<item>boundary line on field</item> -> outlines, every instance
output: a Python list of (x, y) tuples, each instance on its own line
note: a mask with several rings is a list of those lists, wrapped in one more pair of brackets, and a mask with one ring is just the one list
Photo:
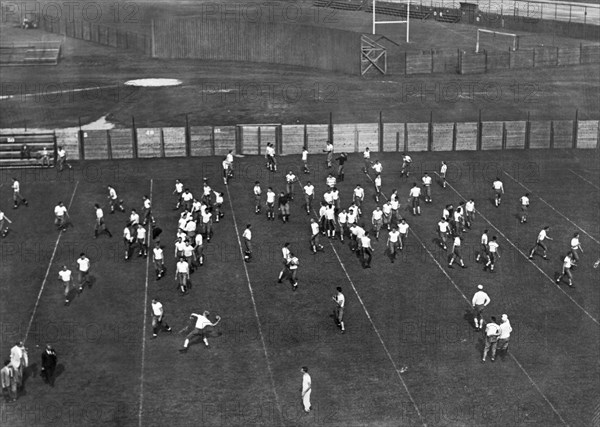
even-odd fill
[[(23, 342), (26, 342), (41, 298), (48, 277), (52, 266), (53, 262), (63, 231), (60, 231), (56, 240), (52, 254), (44, 277), (30, 318)], [(71, 196), (67, 210), (70, 210), (76, 191), (78, 187), (79, 181), (76, 181), (75, 187)]]
[[(402, 372), (397, 366), (392, 357), (390, 352), (365, 305), (349, 274), (336, 249), (332, 242), (328, 240), (329, 244), (333, 251), (339, 263), (359, 302), (362, 307), (364, 312), (383, 348), (385, 353), (389, 360), (395, 372), (410, 400), (414, 407), (416, 412), (420, 419), (423, 426), (428, 426), (424, 419), (412, 395), (409, 390), (407, 385), (402, 376)], [(318, 216), (313, 207), (313, 213), (318, 220)], [(301, 181), (298, 177), (298, 183), (303, 186)]]
[(572, 169), (568, 169), (571, 173), (579, 178), (592, 186), (598, 190), (600, 190), (600, 187), (599, 187), (587, 179), (573, 171)]
[[(510, 351), (509, 355), (521, 370), (527, 377), (533, 386), (543, 398), (565, 426), (569, 426), (550, 401), (537, 385), (515, 356)], [(471, 309), (472, 307), (471, 302), (457, 285), (447, 272), (424, 244), (418, 235), (413, 229), (412, 233), (417, 239), (421, 245), (433, 260), (438, 267), (458, 291)], [(387, 198), (383, 192), (381, 194), (387, 201)], [(368, 178), (373, 182), (372, 178), (367, 174)], [(455, 190), (454, 190), (457, 194), (459, 193)]]
[[(149, 272), (149, 264), (150, 256), (148, 253), (146, 257), (145, 278), (144, 309), (143, 312), (143, 329), (141, 362), (140, 383), (140, 393), (138, 415), (138, 423), (139, 427), (143, 425), (142, 419), (143, 413), (144, 389), (145, 354), (146, 344), (147, 311), (148, 292)], [(151, 238), (152, 222), (151, 220), (149, 221), (147, 238), (148, 246)], [(149, 196), (151, 203), (153, 199), (153, 180), (151, 177), (150, 182), (150, 192)]]
[(230, 207), (238, 244), (247, 281), (249, 291), (261, 341), (263, 351), (267, 364), (272, 389), (275, 397), (278, 411), (283, 420), (284, 415), (278, 394), (276, 388), (273, 371), (267, 349), (263, 332), (262, 325), (259, 315), (253, 290), (246, 263), (244, 260), (244, 250), (243, 250), (237, 222), (228, 185), (226, 183), (225, 187), (227, 192), (228, 202)]
[[(545, 272), (523, 252), (503, 233), (500, 229), (487, 219), (485, 215), (481, 211), (477, 210), (477, 212), (481, 218), (485, 221), (492, 227), (513, 247), (530, 263), (539, 271), (559, 290), (566, 296), (579, 308), (595, 323), (600, 326), (600, 322), (595, 318), (583, 307), (576, 301)], [(447, 183), (450, 188), (462, 199), (467, 202), (467, 199), (449, 183)]]
[[(596, 243), (600, 246), (600, 241), (593, 237), (586, 231), (571, 220), (565, 215), (559, 211), (541, 197), (536, 194), (536, 197), (549, 207), (554, 211), (565, 219), (586, 235)], [(518, 184), (526, 190), (531, 194), (534, 194), (534, 192), (518, 181), (514, 177), (504, 170), (503, 169), (503, 173), (513, 180), (514, 182)]]

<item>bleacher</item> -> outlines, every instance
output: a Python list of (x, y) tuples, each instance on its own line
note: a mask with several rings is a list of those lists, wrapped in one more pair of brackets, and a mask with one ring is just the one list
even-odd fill
[[(20, 134), (0, 135), (0, 167), (33, 167), (52, 166), (55, 164), (56, 142), (56, 137), (54, 133), (33, 133), (29, 134)], [(43, 164), (42, 160), (44, 147), (48, 154), (48, 165)]]
[[(407, 8), (406, 4), (401, 4), (381, 2), (376, 2), (376, 13), (403, 18), (407, 18)], [(432, 15), (433, 9), (429, 7), (422, 7), (418, 5), (411, 4), (410, 9), (410, 19), (420, 19), (422, 20), (427, 19)], [(365, 7), (365, 12), (369, 13), (373, 12), (372, 4)]]
[(334, 0), (328, 3), (328, 7), (333, 9), (351, 11), (357, 11), (361, 9), (363, 4), (362, 0)]
[(435, 20), (439, 22), (452, 23), (458, 23), (461, 19), (461, 14), (460, 10), (452, 9), (439, 9), (433, 12), (433, 16)]
[(57, 65), (60, 57), (61, 42), (21, 42), (19, 43), (4, 43), (0, 44), (0, 66), (6, 66), (41, 65)]

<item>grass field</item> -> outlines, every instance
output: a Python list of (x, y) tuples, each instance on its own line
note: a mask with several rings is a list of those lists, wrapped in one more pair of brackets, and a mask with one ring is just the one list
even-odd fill
[[(598, 272), (591, 267), (599, 254), (597, 152), (531, 151), (527, 152), (433, 153), (414, 154), (414, 177), (437, 170), (440, 159), (449, 161), (449, 188), (434, 187), (432, 204), (423, 204), (423, 216), (415, 217), (403, 210), (412, 231), (399, 262), (392, 265), (383, 253), (386, 232), (375, 245), (373, 268), (365, 271), (345, 243), (325, 240), (325, 251), (312, 256), (308, 246), (308, 218), (298, 196), (292, 204), (291, 223), (271, 222), (253, 212), (251, 191), (255, 179), (282, 191), (285, 172), (291, 168), (299, 173), (299, 157), (282, 158), (278, 174), (268, 174), (260, 157), (236, 158), (237, 177), (226, 190), (219, 177), (219, 158), (81, 163), (64, 172), (29, 170), (3, 171), (0, 190), (3, 209), (14, 222), (11, 233), (1, 241), (2, 269), (2, 355), (16, 340), (25, 338), (33, 367), (25, 383), (25, 392), (15, 404), (1, 404), (3, 424), (10, 425), (340, 425), (592, 425), (598, 409), (598, 320), (600, 316)], [(225, 216), (207, 247), (207, 263), (191, 276), (194, 286), (188, 296), (178, 296), (174, 280), (173, 242), (178, 212), (173, 210), (173, 182), (178, 177), (197, 194), (206, 176), (215, 189), (226, 191)], [(93, 203), (105, 201), (105, 184), (114, 183), (127, 208), (140, 207), (142, 194), (151, 195), (167, 259), (168, 274), (157, 282), (147, 259), (122, 260), (121, 232), (125, 214), (107, 215), (107, 224), (116, 237), (93, 239)], [(464, 240), (465, 269), (446, 269), (447, 255), (435, 243), (435, 225), (444, 205), (462, 198), (475, 197), (479, 216)], [(481, 364), (482, 338), (473, 328), (468, 305), (478, 283), (483, 283), (492, 300), (485, 317), (507, 313), (514, 328), (509, 355), (492, 363)], [(62, 264), (72, 265), (81, 250), (91, 258), (94, 283), (65, 308), (56, 274)], [(206, 309), (224, 318), (207, 349), (199, 342), (185, 355), (177, 352), (184, 338), (176, 333), (187, 324), (188, 314)], [(575, 289), (552, 283), (572, 235), (579, 227), (585, 252), (575, 273)], [(375, 205), (370, 179), (360, 172), (360, 156), (352, 153), (341, 189), (342, 205), (348, 205), (352, 189), (358, 183), (366, 187), (365, 223)], [(474, 260), (483, 227), (499, 237), (501, 255), (496, 274), (486, 273)], [(287, 240), (300, 259), (299, 290), (275, 282), (280, 268), (280, 247)], [(39, 379), (39, 353), (47, 341), (53, 344), (59, 355), (59, 375), (51, 391)], [(413, 179), (399, 179), (399, 155), (384, 155), (383, 193), (397, 187), (404, 203)], [(163, 302), (172, 332), (151, 340), (149, 300), (156, 296)], [(541, 226), (551, 225), (550, 260), (528, 260), (520, 251), (527, 252)], [(342, 286), (347, 299), (346, 334), (340, 334), (331, 317), (335, 286)], [(52, 224), (52, 208), (59, 199), (69, 204), (74, 227), (59, 237)], [(313, 381), (313, 413), (304, 416), (300, 400), (301, 365), (309, 366)], [(237, 236), (248, 222), (253, 224), (255, 251), (253, 262), (243, 263)], [(325, 189), (326, 170), (323, 156), (311, 156), (312, 173), (298, 178), (314, 182), (319, 197)], [(31, 206), (11, 211), (10, 176), (18, 176)], [(533, 194), (529, 223), (518, 224), (517, 199), (527, 190)], [(490, 183), (497, 174), (503, 179), (507, 191), (500, 209), (492, 206)]]

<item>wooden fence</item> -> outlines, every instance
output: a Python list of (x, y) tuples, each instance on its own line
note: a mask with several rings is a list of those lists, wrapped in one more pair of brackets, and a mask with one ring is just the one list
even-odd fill
[[(599, 149), (600, 129), (599, 120), (564, 120), (524, 121), (483, 121), (448, 123), (400, 123), (324, 124), (282, 125), (277, 124), (222, 126), (201, 126), (99, 130), (55, 130), (57, 144), (65, 147), (72, 159), (86, 160), (171, 157), (223, 156), (231, 150), (236, 154), (253, 155), (264, 155), (267, 144), (273, 144), (278, 154), (283, 155), (299, 154), (305, 145), (310, 153), (322, 153), (326, 141), (332, 136), (336, 152), (361, 152), (368, 146), (372, 152), (417, 151), (452, 151), (526, 149)], [(6, 135), (8, 131), (0, 130), (0, 134)]]

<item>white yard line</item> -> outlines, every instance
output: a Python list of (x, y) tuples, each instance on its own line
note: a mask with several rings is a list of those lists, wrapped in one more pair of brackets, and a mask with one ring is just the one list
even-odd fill
[[(61, 237), (65, 232), (59, 231), (49, 263), (41, 286), (33, 309), (23, 341), (26, 342), (38, 307), (39, 303), (53, 263)], [(78, 185), (79, 181), (76, 181), (75, 187), (71, 196), (67, 209), (69, 210), (72, 204)]]
[[(415, 410), (418, 415), (423, 426), (427, 425), (412, 395), (409, 390), (407, 385), (402, 376), (402, 373), (396, 364), (392, 356), (379, 331), (365, 305), (358, 291), (348, 273), (346, 268), (339, 255), (335, 247), (331, 241), (328, 241), (337, 259), (361, 306), (375, 333), (383, 348), (385, 353), (391, 364), (400, 382), (414, 407)], [(302, 182), (298, 178), (298, 182), (302, 188), (303, 187)], [(313, 208), (313, 213), (317, 218), (318, 216), (316, 212)]]
[(280, 415), (283, 417), (284, 415), (278, 394), (276, 389), (272, 365), (268, 353), (262, 327), (261, 321), (259, 316), (252, 286), (246, 263), (244, 260), (244, 251), (242, 245), (237, 222), (234, 210), (228, 185), (226, 185), (227, 196), (230, 208), (238, 243), (239, 248), (245, 273), (255, 316), (266, 362), (269, 374), (272, 390), (275, 397), (278, 410)]
[[(146, 257), (144, 305), (143, 314), (143, 328), (141, 360), (140, 385), (140, 391), (138, 415), (138, 423), (139, 427), (143, 427), (143, 413), (144, 391), (145, 359), (146, 341), (147, 319), (148, 283), (149, 285), (149, 268), (150, 254), (148, 253)], [(149, 221), (147, 238), (148, 246), (148, 251), (150, 251), (149, 244), (151, 239), (152, 221)], [(152, 202), (153, 194), (153, 178), (150, 181), (150, 191), (149, 198)]]
[[(444, 268), (440, 264), (434, 256), (424, 244), (413, 228), (412, 234), (415, 236), (419, 243), (425, 250), (442, 272), (448, 279), (466, 302), (470, 308), (472, 307), (471, 302), (457, 285)], [(509, 355), (515, 361), (517, 365), (526, 376), (530, 382), (558, 417), (564, 425), (568, 425), (547, 397), (537, 385), (528, 373), (511, 352)], [(462, 199), (462, 196), (448, 183), (448, 184)], [(368, 178), (372, 181), (371, 177), (367, 174)], [(383, 197), (387, 199), (385, 195), (381, 193)]]
[[(480, 217), (485, 221), (493, 228), (514, 248), (529, 262), (539, 271), (560, 291), (588, 316), (592, 321), (598, 325), (600, 325), (599, 321), (595, 318), (583, 307), (576, 301), (558, 284), (547, 274), (533, 261), (529, 259), (528, 255), (520, 250), (499, 228), (489, 221), (481, 211), (477, 211)], [(457, 190), (449, 183), (446, 184), (462, 199), (466, 201), (467, 199)]]
[[(535, 196), (555, 212), (561, 216), (582, 232), (588, 236), (592, 240), (596, 243), (600, 245), (600, 241), (595, 238), (582, 228), (579, 226), (565, 215), (563, 214), (538, 195)], [(503, 169), (503, 173), (513, 180), (516, 183), (526, 190), (531, 194), (534, 194), (534, 192), (521, 183), (511, 175)]]
[(570, 169), (568, 169), (569, 171), (570, 172), (579, 178), (584, 181), (598, 190), (600, 190), (600, 187), (599, 187), (587, 179)]

